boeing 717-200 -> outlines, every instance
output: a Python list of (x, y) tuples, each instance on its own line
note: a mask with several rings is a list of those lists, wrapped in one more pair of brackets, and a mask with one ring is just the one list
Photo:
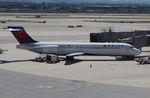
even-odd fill
[(83, 42), (78, 43), (68, 42), (43, 42), (37, 41), (31, 38), (26, 32), (23, 27), (19, 26), (8, 26), (8, 30), (12, 32), (12, 33), (18, 41), (21, 44), (17, 45), (17, 48), (22, 49), (28, 50), (34, 52), (41, 54), (53, 54), (59, 56), (66, 56), (67, 59), (74, 58), (74, 56), (87, 55), (91, 55), (108, 56), (120, 56), (128, 58), (133, 57), (140, 54), (141, 52), (140, 50), (129, 44), (123, 43), (92, 43), (88, 42), (84, 43)]

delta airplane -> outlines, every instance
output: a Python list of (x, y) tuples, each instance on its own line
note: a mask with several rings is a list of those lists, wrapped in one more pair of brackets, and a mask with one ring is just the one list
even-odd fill
[(33, 39), (27, 34), (23, 27), (19, 26), (8, 26), (8, 30), (12, 32), (12, 33), (18, 41), (20, 44), (16, 46), (16, 48), (28, 50), (36, 53), (43, 54), (53, 54), (59, 56), (66, 56), (66, 58), (74, 58), (74, 56), (86, 55), (90, 55), (107, 56), (116, 56), (129, 57), (133, 57), (140, 54), (141, 52), (140, 50), (136, 48), (129, 44), (123, 43), (93, 43), (87, 42), (89, 43), (83, 43), (61, 42), (40, 42)]

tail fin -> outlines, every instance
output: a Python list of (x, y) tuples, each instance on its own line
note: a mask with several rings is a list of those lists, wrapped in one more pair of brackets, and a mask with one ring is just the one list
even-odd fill
[(33, 43), (38, 42), (36, 41), (29, 36), (26, 32), (23, 27), (19, 26), (8, 26), (8, 30), (12, 32), (12, 33), (18, 41), (20, 44), (21, 44)]

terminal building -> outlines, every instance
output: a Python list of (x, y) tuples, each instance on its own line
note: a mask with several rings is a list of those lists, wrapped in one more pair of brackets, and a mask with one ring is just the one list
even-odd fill
[(143, 31), (137, 30), (130, 32), (113, 32), (110, 30), (107, 32), (91, 33), (90, 34), (90, 42), (120, 42), (127, 43), (131, 44), (137, 48), (139, 48), (139, 49), (143, 47), (148, 46), (150, 45), (150, 30), (147, 30)]

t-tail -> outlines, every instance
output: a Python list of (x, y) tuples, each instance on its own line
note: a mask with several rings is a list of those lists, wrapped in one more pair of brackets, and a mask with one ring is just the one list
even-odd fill
[(29, 36), (26, 32), (23, 27), (19, 26), (8, 26), (8, 29), (11, 33), (12, 31), (12, 33), (18, 41), (20, 44), (25, 44), (38, 42), (36, 41)]

